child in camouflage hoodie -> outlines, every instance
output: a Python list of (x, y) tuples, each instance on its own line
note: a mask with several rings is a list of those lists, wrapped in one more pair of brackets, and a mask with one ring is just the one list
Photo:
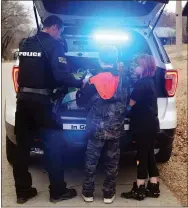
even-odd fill
[[(99, 61), (101, 69), (100, 69), (98, 74), (92, 77), (90, 77), (89, 81), (86, 85), (81, 96), (86, 96), (88, 101), (91, 100), (90, 105), (91, 107), (87, 119), (87, 130), (89, 135), (87, 149), (86, 153), (85, 168), (82, 196), (86, 202), (93, 202), (93, 195), (95, 188), (94, 184), (95, 180), (96, 168), (100, 157), (102, 152), (104, 153), (105, 176), (105, 180), (103, 186), (104, 203), (112, 203), (115, 197), (116, 189), (116, 179), (118, 172), (118, 168), (120, 152), (119, 146), (120, 138), (122, 135), (124, 127), (124, 116), (127, 100), (127, 88), (126, 77), (123, 76), (123, 74), (119, 73), (117, 69), (117, 60), (118, 58), (117, 51), (114, 47), (108, 46), (101, 49), (99, 53)], [(81, 97), (78, 99), (82, 100)]]

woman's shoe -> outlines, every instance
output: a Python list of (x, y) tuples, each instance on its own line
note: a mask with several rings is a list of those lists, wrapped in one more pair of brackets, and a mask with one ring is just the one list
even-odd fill
[(158, 181), (157, 184), (153, 183), (152, 184), (149, 180), (147, 185), (146, 192), (146, 196), (149, 197), (154, 198), (158, 198), (160, 196), (159, 183)]
[(133, 187), (131, 191), (126, 193), (122, 193), (121, 196), (123, 198), (129, 199), (132, 198), (140, 201), (144, 199), (146, 196), (146, 192), (145, 185), (141, 185), (138, 187), (136, 182), (134, 182), (133, 185)]

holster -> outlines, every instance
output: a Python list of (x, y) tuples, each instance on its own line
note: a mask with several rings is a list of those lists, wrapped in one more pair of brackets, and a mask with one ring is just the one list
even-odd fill
[(53, 103), (53, 107), (52, 109), (53, 113), (57, 113), (58, 110), (60, 105), (61, 105), (62, 101), (67, 93), (68, 91), (68, 89), (63, 88), (60, 88), (56, 89), (56, 92), (52, 93), (51, 97), (50, 95), (51, 101), (52, 105)]
[(64, 98), (68, 91), (69, 90), (67, 90), (63, 88), (57, 88), (59, 89), (55, 89), (57, 90), (51, 94), (51, 100), (54, 101)]

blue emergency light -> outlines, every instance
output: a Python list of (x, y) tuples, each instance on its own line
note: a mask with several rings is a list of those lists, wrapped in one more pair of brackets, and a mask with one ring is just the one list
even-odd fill
[(93, 34), (93, 37), (95, 41), (99, 42), (108, 43), (108, 42), (110, 43), (114, 42), (112, 43), (120, 43), (125, 42), (129, 40), (129, 38), (128, 34), (123, 32), (108, 31), (105, 31), (101, 32), (97, 32)]

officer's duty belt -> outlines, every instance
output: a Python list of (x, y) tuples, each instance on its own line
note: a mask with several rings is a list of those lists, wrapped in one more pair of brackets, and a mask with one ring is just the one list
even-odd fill
[(31, 88), (23, 87), (19, 89), (19, 92), (30, 93), (32, 93), (44, 95), (48, 96), (49, 95), (53, 95), (51, 94), (55, 91), (52, 89), (39, 89)]

